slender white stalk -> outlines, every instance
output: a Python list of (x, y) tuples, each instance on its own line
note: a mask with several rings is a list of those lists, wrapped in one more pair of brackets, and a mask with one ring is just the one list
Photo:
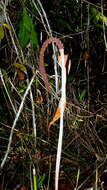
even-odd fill
[(9, 100), (12, 108), (16, 116), (16, 110), (14, 105), (11, 99), (6, 86), (4, 81), (3, 76), (1, 70), (0, 71), (0, 77), (5, 90)]
[[(103, 33), (105, 46), (106, 52), (107, 50), (107, 45), (106, 32), (105, 26), (106, 24), (104, 20), (105, 19), (102, 19), (103, 23)], [(104, 12), (103, 5), (103, 1), (101, 0), (101, 7), (102, 17), (104, 17)]]
[(61, 68), (62, 70), (61, 76), (62, 80), (61, 95), (61, 110), (60, 125), (59, 135), (58, 144), (57, 153), (56, 164), (55, 179), (55, 190), (58, 190), (58, 188), (59, 175), (60, 167), (61, 155), (62, 147), (63, 131), (64, 126), (63, 122), (64, 110), (66, 102), (66, 70), (64, 62), (64, 49), (61, 49), (60, 52), (62, 60)]
[[(18, 57), (19, 60), (22, 62), (23, 61), (24, 62), (24, 55), (20, 45), (20, 47), (19, 40), (18, 39), (15, 31), (11, 21), (9, 17), (9, 16), (7, 16), (7, 13), (5, 17), (6, 17), (6, 21), (8, 25), (10, 25), (11, 26), (12, 30), (9, 30), (11, 38), (12, 39), (13, 45), (15, 49), (18, 49), (18, 51), (17, 51), (17, 55), (19, 55)], [(22, 61), (21, 61), (21, 59), (20, 59), (20, 55), (22, 57)], [(13, 38), (13, 35), (14, 35), (14, 38)], [(16, 44), (18, 45), (16, 46)], [(13, 33), (12, 32), (13, 32)], [(15, 39), (15, 40), (14, 40)], [(20, 51), (19, 50), (20, 50)], [(19, 51), (19, 52), (18, 51)], [(20, 54), (19, 53), (20, 53)]]
[[(8, 15), (7, 16), (6, 7), (8, 4), (8, 2), (7, 0), (4, 2), (7, 2), (7, 3), (4, 4), (2, 1), (3, 7), (2, 9), (3, 11), (6, 23), (10, 26), (11, 26), (11, 29), (9, 31), (10, 36), (15, 50), (18, 57), (20, 60), (20, 54), (21, 54), (22, 59), (24, 62), (24, 56), (21, 48), (19, 44), (19, 42), (16, 35), (14, 28)], [(13, 35), (13, 33), (15, 38), (14, 40)], [(19, 51), (20, 49), (20, 53), (19, 54)], [(22, 62), (21, 59), (20, 61)]]
[(23, 108), (23, 107), (25, 100), (26, 97), (30, 89), (35, 77), (35, 76), (34, 74), (24, 94), (20, 105), (19, 108), (19, 109), (14, 120), (11, 130), (9, 138), (8, 147), (7, 145), (7, 150), (3, 159), (0, 166), (1, 170), (3, 168), (8, 156), (8, 154), (9, 154), (12, 141), (13, 134), (15, 127), (20, 115)]
[(48, 31), (45, 23), (43, 17), (36, 4), (34, 0), (32, 0), (32, 2), (34, 6), (38, 12), (42, 22), (45, 29), (48, 35), (49, 35), (49, 31)]
[[(10, 29), (9, 32), (12, 42), (13, 46), (18, 57), (19, 57), (19, 54), (18, 49), (16, 45), (15, 41), (13, 37), (12, 31)], [(5, 13), (6, 22), (8, 23), (8, 20), (6, 15)]]
[[(36, 146), (36, 138), (37, 132), (36, 127), (36, 123), (35, 114), (36, 116), (35, 112), (35, 108), (34, 103), (33, 94), (31, 88), (30, 89), (30, 96), (32, 109), (32, 115), (33, 127), (35, 140), (35, 148)], [(29, 84), (29, 80), (27, 78), (27, 84)]]
[[(9, 31), (13, 45), (15, 49), (17, 56), (19, 55), (16, 45), (14, 39), (12, 35), (12, 31), (10, 29)], [(4, 14), (6, 22), (8, 23), (6, 24), (9, 24), (6, 11), (6, 5), (4, 3), (3, 10)]]
[(3, 0), (1, 0), (2, 4), (6, 6), (8, 6), (9, 3), (11, 3), (11, 0), (5, 0), (3, 3)]
[[(58, 89), (58, 78), (57, 65), (57, 61), (55, 51), (55, 47), (53, 43), (52, 42), (53, 53), (54, 65), (55, 77), (55, 81), (56, 93)], [(52, 37), (52, 33), (51, 28), (49, 24), (47, 16), (45, 11), (40, 1), (41, 0), (37, 0), (43, 13), (44, 17), (46, 21), (49, 32), (49, 36)]]
[(13, 91), (13, 88), (17, 94), (20, 98), (21, 100), (22, 98), (22, 97), (14, 85), (11, 81), (9, 78), (9, 82)]
[(39, 4), (42, 11), (47, 24), (50, 35), (52, 38), (52, 32), (48, 21), (46, 13), (40, 1), (41, 0), (37, 0), (38, 4)]
[[(42, 15), (37, 6), (35, 2), (33, 1), (35, 0), (32, 0), (32, 2), (34, 6), (37, 10), (40, 16), (41, 20), (48, 35), (48, 36), (52, 37), (52, 33), (51, 28), (49, 24), (47, 16), (45, 11), (40, 1), (41, 0), (37, 0), (38, 3), (42, 11), (43, 15)], [(53, 43), (52, 42), (53, 53), (54, 65), (55, 77), (55, 81), (56, 93), (58, 89), (58, 79), (57, 64), (57, 60), (55, 52), (55, 47)], [(44, 19), (45, 18), (46, 23), (45, 25)], [(47, 23), (47, 28), (46, 26)]]
[(30, 94), (32, 106), (32, 113), (33, 127), (35, 140), (35, 146), (36, 144), (36, 138), (37, 134), (36, 125), (35, 113), (35, 109), (33, 97), (32, 91), (30, 89)]

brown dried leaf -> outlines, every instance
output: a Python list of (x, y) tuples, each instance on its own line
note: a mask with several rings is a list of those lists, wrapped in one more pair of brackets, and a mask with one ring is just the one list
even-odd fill
[(61, 99), (60, 101), (54, 116), (51, 122), (48, 124), (48, 128), (50, 128), (52, 124), (53, 125), (61, 116)]

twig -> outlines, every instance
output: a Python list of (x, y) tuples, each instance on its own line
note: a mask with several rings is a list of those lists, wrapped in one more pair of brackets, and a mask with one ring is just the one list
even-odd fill
[[(6, 6), (7, 6), (10, 1), (11, 3), (11, 0), (9, 1), (10, 0), (5, 0), (5, 4), (3, 1), (1, 2), (2, 6), (2, 8), (1, 6), (5, 19), (6, 23), (10, 26), (11, 26), (11, 29), (9, 29), (9, 33), (13, 44), (13, 46), (19, 59), (20, 59), (19, 52), (17, 51), (19, 51), (18, 48), (21, 50), (20, 51), (23, 62), (24, 60), (24, 58), (22, 50), (20, 47), (19, 42), (16, 35), (14, 28), (9, 17), (8, 15), (7, 17)], [(18, 47), (17, 49), (17, 46), (15, 40), (17, 41)], [(15, 39), (14, 41), (13, 35), (14, 33)]]
[[(105, 27), (105, 23), (104, 19), (102, 19), (103, 23), (103, 28), (104, 40), (106, 50), (107, 52), (107, 43), (106, 36)], [(103, 5), (103, 1), (101, 0), (101, 9), (102, 15), (104, 18), (104, 10)]]
[[(9, 16), (6, 18), (7, 23), (11, 26), (12, 29), (12, 31), (10, 31), (10, 35), (12, 39), (12, 32), (13, 32), (15, 39), (17, 43), (17, 46), (15, 45), (15, 42), (14, 39), (12, 40), (15, 49), (18, 49), (18, 52), (20, 50), (20, 52), (17, 55), (19, 55), (18, 58), (21, 62), (23, 61), (24, 62), (24, 55), (23, 55), (23, 52), (21, 48), (15, 31), (10, 19)], [(22, 57), (22, 61), (20, 60), (20, 56)], [(20, 55), (19, 54), (20, 53)], [(15, 46), (16, 46), (16, 47)], [(18, 46), (18, 47), (17, 47)]]
[[(35, 140), (35, 148), (36, 146), (36, 135), (37, 137), (36, 125), (35, 114), (36, 116), (35, 112), (35, 108), (34, 103), (33, 94), (31, 88), (30, 89), (30, 96), (32, 109), (32, 115), (33, 127)], [(27, 78), (27, 84), (29, 84), (29, 80)]]
[[(49, 32), (50, 33), (49, 36), (52, 37), (52, 32), (48, 21), (46, 13), (40, 1), (41, 0), (37, 0), (38, 4), (39, 4), (42, 11), (47, 24)], [(35, 0), (33, 0), (33, 1), (34, 1)]]
[(34, 0), (32, 0), (32, 2), (34, 6), (38, 12), (42, 22), (45, 29), (49, 37), (49, 35), (50, 35), (48, 30), (47, 29), (47, 28), (42, 15), (37, 6)]
[(3, 76), (1, 70), (0, 71), (0, 77), (5, 90), (9, 100), (12, 108), (16, 116), (16, 110), (14, 105), (11, 99), (6, 86), (4, 81)]
[[(91, 174), (91, 175), (87, 177), (84, 181), (77, 189), (77, 190), (81, 189), (82, 186), (87, 183), (88, 180), (95, 174), (96, 170), (96, 168)], [(103, 166), (107, 160), (107, 155), (102, 161), (102, 163), (98, 165), (100, 166), (97, 166), (97, 168), (98, 170), (101, 166), (102, 168), (102, 164)]]
[[(11, 37), (12, 42), (16, 52), (17, 56), (19, 55), (16, 45), (14, 39), (12, 35), (12, 31), (10, 30), (9, 29), (9, 33)], [(7, 23), (8, 24), (9, 24), (6, 11), (6, 7), (5, 5), (3, 9), (4, 13), (5, 19)]]
[[(101, 6), (99, 6), (86, 0), (84, 0), (82, 1), (93, 6), (97, 8), (101, 9)], [(107, 10), (105, 7), (104, 10)]]
[[(55, 52), (56, 52), (55, 49), (55, 47), (53, 43), (52, 42), (53, 53), (54, 65), (55, 77), (55, 81), (56, 93), (58, 90), (58, 78), (57, 65), (57, 60)], [(45, 19), (48, 27), (49, 32), (49, 36), (52, 37), (52, 31), (49, 24), (46, 13), (40, 1), (41, 0), (37, 0), (43, 13)]]
[[(49, 37), (52, 37), (52, 31), (48, 21), (46, 13), (40, 1), (41, 0), (37, 0), (38, 3), (42, 11), (43, 15), (42, 17), (42, 15), (34, 1), (35, 0), (32, 0), (33, 3), (39, 14), (45, 29)], [(55, 48), (55, 46), (52, 42), (53, 53), (54, 65), (55, 77), (55, 81), (56, 93), (58, 89), (58, 78), (57, 65), (57, 60), (56, 55), (55, 51), (56, 53)], [(45, 23), (43, 17), (44, 16), (46, 23), (45, 25)], [(47, 23), (47, 28), (46, 26)]]
[(21, 103), (19, 107), (19, 109), (14, 120), (11, 130), (9, 138), (8, 147), (7, 145), (7, 150), (3, 159), (1, 163), (0, 168), (1, 170), (3, 168), (8, 156), (8, 154), (9, 154), (12, 141), (13, 134), (15, 127), (20, 115), (23, 108), (24, 102), (27, 95), (30, 89), (35, 77), (35, 74), (34, 74), (25, 92), (22, 99)]

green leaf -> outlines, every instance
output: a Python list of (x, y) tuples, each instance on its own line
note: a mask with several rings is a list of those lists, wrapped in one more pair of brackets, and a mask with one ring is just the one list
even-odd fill
[(28, 43), (30, 39), (30, 35), (24, 26), (23, 22), (20, 26), (19, 35), (18, 33), (19, 42), (22, 48), (24, 48)]
[(79, 101), (82, 101), (85, 97), (86, 93), (86, 89), (84, 89), (81, 93), (79, 99)]
[(76, 78), (75, 77), (74, 74), (70, 75), (69, 79), (67, 80), (72, 81)]
[(39, 50), (39, 46), (38, 41), (37, 34), (35, 30), (35, 26), (32, 21), (32, 18), (29, 16), (26, 8), (23, 8), (22, 14), (21, 21), (19, 25), (19, 32), (18, 34), (19, 42), (22, 48), (26, 47), (26, 46), (31, 40), (31, 43), (35, 46), (37, 50)]
[(9, 30), (11, 30), (11, 26), (8, 24), (4, 23), (3, 26)]
[(76, 179), (77, 177), (76, 182), (76, 188), (75, 186), (74, 190), (77, 190), (78, 183), (80, 175), (80, 168), (78, 168), (77, 176)]
[(40, 188), (42, 186), (45, 179), (46, 178), (46, 174), (42, 174), (44, 175), (38, 177), (37, 182), (37, 187)]
[(97, 24), (100, 18), (100, 13), (96, 8), (92, 7), (91, 7), (90, 11), (92, 16), (93, 23), (96, 24)]
[(21, 70), (22, 72), (27, 73), (27, 71), (26, 67), (22, 64), (19, 63), (15, 63), (14, 65), (16, 68)]
[(34, 26), (33, 24), (31, 33), (30, 38), (32, 45), (34, 45), (39, 53), (39, 46), (38, 42), (37, 33), (35, 31)]
[(27, 31), (31, 32), (32, 23), (32, 19), (31, 18), (28, 14), (26, 8), (23, 8), (23, 24)]
[(3, 68), (2, 70), (4, 79), (6, 83), (8, 82), (8, 78), (9, 78), (7, 73)]
[(21, 94), (24, 93), (25, 90), (24, 89), (20, 89), (17, 91)]
[(106, 27), (107, 25), (107, 17), (103, 15), (102, 14), (102, 13), (95, 8), (93, 7), (91, 7), (90, 12), (91, 10), (91, 14), (93, 18), (93, 23), (96, 24), (100, 21), (103, 22), (105, 22)]
[(2, 26), (0, 26), (0, 40), (4, 38), (4, 30)]
[(24, 48), (28, 43), (30, 39), (31, 29), (32, 25), (32, 21), (30, 17), (28, 16), (26, 8), (23, 8), (21, 21), (19, 25), (19, 31), (18, 35), (19, 39), (19, 42), (22, 48)]
[(102, 16), (101, 14), (100, 18), (103, 22), (104, 20), (104, 22), (107, 27), (107, 17), (106, 16)]
[(31, 22), (30, 18), (27, 14), (27, 12), (25, 8), (23, 8), (22, 16), (21, 21), (19, 25), (19, 33), (18, 34), (19, 42), (22, 48), (24, 48), (28, 43), (30, 39), (30, 26)]

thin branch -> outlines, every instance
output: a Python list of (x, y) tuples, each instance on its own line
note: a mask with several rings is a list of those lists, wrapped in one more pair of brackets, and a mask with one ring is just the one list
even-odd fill
[[(36, 140), (37, 132), (36, 127), (36, 123), (35, 114), (36, 116), (35, 112), (35, 108), (34, 103), (33, 94), (31, 88), (30, 89), (30, 96), (32, 109), (32, 115), (33, 127), (35, 140), (35, 148), (36, 146)], [(27, 84), (29, 84), (29, 80), (27, 78)]]
[[(38, 4), (39, 4), (42, 11), (47, 24), (50, 35), (48, 36), (52, 37), (52, 32), (48, 21), (46, 13), (40, 1), (41, 0), (37, 0)], [(33, 1), (34, 1), (35, 0), (33, 0)]]
[(3, 76), (1, 70), (0, 71), (0, 77), (5, 90), (9, 100), (12, 108), (16, 116), (16, 110), (14, 105), (11, 99), (6, 86), (4, 81)]
[[(9, 33), (13, 44), (13, 46), (19, 59), (20, 59), (19, 50), (18, 49), (20, 49), (21, 56), (23, 61), (24, 61), (24, 56), (21, 48), (20, 47), (19, 42), (16, 35), (14, 28), (8, 15), (7, 16), (6, 7), (8, 4), (9, 2), (10, 4), (11, 0), (9, 1), (10, 0), (5, 0), (5, 4), (2, 0), (1, 4), (2, 2), (2, 7), (1, 7), (3, 12), (6, 23), (10, 26), (11, 26), (11, 29), (9, 29)], [(15, 40), (17, 41), (18, 47), (17, 49), (17, 46)], [(13, 35), (14, 33), (15, 39), (14, 41)]]
[[(103, 30), (104, 38), (105, 48), (107, 52), (107, 42), (105, 28), (105, 23), (104, 19), (102, 19), (103, 23)], [(101, 0), (101, 9), (102, 15), (104, 18), (104, 11), (103, 4), (103, 0)]]
[(50, 35), (48, 30), (47, 29), (47, 28), (42, 15), (37, 6), (34, 0), (32, 0), (32, 2), (34, 6), (38, 12), (42, 22), (45, 29), (49, 37), (49, 35)]
[[(81, 185), (80, 184), (78, 188), (77, 189), (77, 190), (82, 189), (80, 188), (84, 186), (82, 185), (85, 185), (90, 178), (95, 174), (96, 170), (96, 169), (90, 174), (92, 175), (90, 175), (85, 179)], [(105, 163), (107, 160), (107, 156), (102, 160), (101, 164), (98, 165), (97, 168), (98, 169), (102, 167)]]
[[(101, 9), (101, 6), (99, 6), (90, 2), (86, 0), (84, 0), (82, 1), (93, 6), (99, 9)], [(105, 7), (104, 10), (107, 10)]]
[[(89, 64), (87, 61), (86, 65), (87, 69), (87, 90), (88, 96), (87, 94), (88, 97), (88, 101), (87, 106), (89, 112), (90, 100), (90, 82), (89, 84), (90, 80), (90, 71), (89, 73), (90, 67), (89, 69)], [(88, 29), (90, 24), (90, 16), (89, 9), (90, 11), (90, 6), (88, 3), (88, 15), (87, 28), (87, 50), (89, 55), (89, 47), (90, 49), (89, 45), (89, 41), (90, 41)]]
[(35, 74), (34, 74), (25, 92), (23, 96), (21, 104), (20, 103), (19, 109), (17, 113), (12, 126), (11, 131), (9, 138), (8, 147), (7, 145), (7, 150), (3, 159), (1, 163), (0, 168), (1, 170), (3, 168), (8, 156), (8, 154), (9, 154), (12, 141), (13, 133), (17, 122), (19, 118), (22, 111), (25, 100), (28, 93), (34, 80), (35, 76)]
[[(42, 11), (43, 15), (42, 15), (37, 6), (35, 2), (33, 1), (35, 0), (32, 0), (34, 6), (37, 10), (39, 14), (45, 29), (49, 37), (52, 37), (52, 31), (50, 26), (48, 20), (46, 13), (40, 1), (41, 0), (37, 0), (38, 3)], [(56, 55), (55, 51), (56, 53), (55, 48), (55, 46), (52, 42), (53, 53), (54, 65), (55, 77), (55, 81), (56, 93), (58, 89), (58, 78), (57, 65), (57, 60)], [(45, 23), (43, 18), (45, 18), (46, 24)], [(47, 28), (46, 26), (47, 23)]]

